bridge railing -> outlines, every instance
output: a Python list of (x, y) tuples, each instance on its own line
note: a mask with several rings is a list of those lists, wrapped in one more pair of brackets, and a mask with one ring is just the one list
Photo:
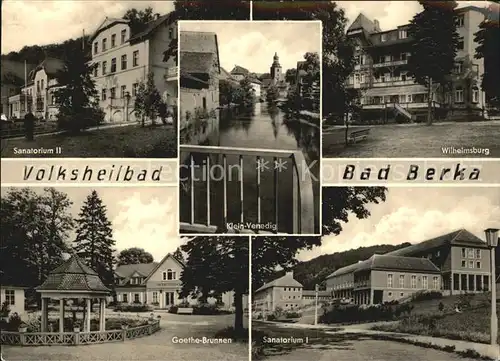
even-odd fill
[[(254, 182), (256, 189), (256, 194), (246, 195), (244, 189), (245, 178), (243, 175), (244, 157), (252, 157), (258, 164), (266, 158), (272, 158), (274, 165), (280, 159), (286, 159), (294, 166), (291, 173), (292, 185), (293, 209), (279, 208), (280, 171), (275, 166), (273, 173), (273, 188), (272, 201), (274, 205), (274, 227), (271, 233), (301, 234), (314, 234), (314, 207), (313, 186), (311, 174), (302, 152), (297, 151), (262, 149), (253, 149), (226, 147), (180, 145), (180, 152), (187, 156), (187, 167), (189, 171), (188, 182), (190, 209), (189, 219), (180, 219), (180, 229), (182, 233), (215, 233), (227, 223), (230, 207), (234, 206), (239, 207), (239, 222), (243, 224), (250, 221), (244, 211), (245, 200), (253, 196), (257, 206), (257, 224), (262, 223), (262, 180), (261, 169), (256, 166)], [(220, 155), (222, 159), (222, 165), (220, 165), (223, 175), (220, 180), (222, 181), (223, 224), (214, 224), (211, 218), (211, 191), (212, 187), (211, 176), (211, 155)], [(202, 224), (195, 221), (195, 213), (197, 202), (195, 195), (195, 155), (198, 160), (200, 156), (206, 161), (203, 171), (206, 178), (206, 222)], [(239, 199), (228, 199), (228, 171), (232, 166), (228, 164), (228, 156), (237, 156), (240, 173), (239, 180)], [(279, 230), (279, 215), (284, 212), (290, 212), (292, 216), (292, 232), (284, 232)], [(241, 233), (265, 233), (246, 229)]]

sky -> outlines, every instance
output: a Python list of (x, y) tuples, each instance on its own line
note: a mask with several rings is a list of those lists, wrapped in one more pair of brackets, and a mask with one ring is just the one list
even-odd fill
[(337, 236), (323, 236), (322, 241), (322, 246), (300, 253), (297, 258), (303, 261), (325, 254), (330, 254), (360, 247), (365, 247), (382, 244), (390, 244), (397, 245), (405, 242), (416, 243), (463, 228), (473, 233), (484, 240), (484, 228), (500, 228), (500, 188), (471, 188), (449, 187), (444, 188), (420, 187), (408, 188), (402, 187), (388, 189), (386, 202), (379, 204), (369, 204), (368, 208), (372, 215), (362, 221), (351, 215), (348, 223), (342, 225), (343, 231)]
[(269, 73), (274, 54), (278, 54), (280, 63), (284, 73), (287, 69), (296, 68), (298, 61), (302, 61), (306, 52), (321, 52), (321, 27), (320, 22), (234, 22), (180, 22), (180, 31), (194, 31), (215, 32), (217, 36), (221, 66), (230, 72), (236, 64), (256, 73)]
[[(112, 224), (114, 238), (116, 242), (116, 248), (118, 252), (126, 248), (135, 247), (143, 248), (153, 255), (155, 261), (160, 261), (167, 253), (175, 251), (177, 247), (183, 244), (184, 240), (177, 236), (178, 230), (178, 223), (177, 191), (175, 187), (143, 187), (139, 188), (123, 187), (103, 187), (96, 189), (98, 194), (106, 206), (108, 219)], [(65, 192), (73, 203), (71, 210), (73, 217), (77, 217), (84, 202), (93, 189), (83, 186), (79, 187), (56, 187), (57, 191)], [(41, 193), (42, 189), (33, 187), (31, 189)], [(2, 188), (1, 194), (4, 195), (8, 188)], [(74, 241), (74, 235), (70, 237), (70, 241)]]
[[(82, 36), (83, 29), (88, 35), (96, 30), (105, 17), (122, 17), (126, 10), (134, 7), (140, 10), (150, 5), (155, 12), (163, 14), (173, 11), (173, 1), (140, 1), (74, 0), (55, 0), (51, 1), (37, 0), (3, 0), (2, 5), (2, 32), (1, 53), (5, 54), (11, 51), (17, 51), (26, 45), (44, 45)], [(361, 10), (370, 18), (378, 19), (383, 30), (391, 29), (408, 22), (419, 9), (418, 1), (338, 1), (339, 5), (345, 9), (348, 19), (352, 22)], [(484, 6), (489, 2), (483, 1), (459, 1), (460, 6), (475, 5)]]

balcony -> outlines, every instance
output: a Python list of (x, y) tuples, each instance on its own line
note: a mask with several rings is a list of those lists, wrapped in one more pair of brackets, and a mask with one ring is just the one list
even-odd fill
[(356, 289), (369, 287), (370, 283), (370, 281), (368, 280), (361, 280), (363, 281), (358, 281), (354, 283), (354, 288)]
[(392, 61), (380, 63), (375, 63), (371, 66), (374, 68), (379, 68), (395, 66), (405, 65), (407, 64), (407, 60), (392, 60)]
[(178, 79), (178, 66), (174, 66), (176, 67), (171, 67), (166, 70), (166, 72), (165, 77), (166, 81), (173, 81)]
[[(415, 102), (411, 103), (398, 103), (402, 108), (407, 109), (424, 109), (428, 107), (428, 103), (426, 102)], [(366, 110), (371, 109), (381, 109), (390, 108), (394, 106), (394, 103), (382, 103), (378, 104), (368, 104), (362, 105), (362, 108)], [(433, 101), (432, 103), (432, 107), (435, 108), (439, 108), (441, 107), (440, 103)]]
[(399, 80), (392, 80), (384, 82), (373, 82), (372, 87), (376, 88), (379, 87), (398, 86), (402, 86), (418, 84), (412, 79), (410, 80), (401, 80), (397, 79)]

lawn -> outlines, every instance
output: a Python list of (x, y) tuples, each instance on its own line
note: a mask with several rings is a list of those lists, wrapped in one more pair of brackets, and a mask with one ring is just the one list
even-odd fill
[[(177, 134), (175, 128), (170, 125), (165, 125), (141, 128), (138, 124), (120, 127), (100, 129), (83, 132), (79, 135), (60, 134), (35, 137), (35, 140), (31, 142), (24, 139), (2, 139), (2, 157), (10, 158), (35, 157), (61, 157), (116, 158), (124, 157), (139, 158), (175, 158), (177, 154)], [(51, 150), (61, 146), (61, 154), (48, 153), (42, 154), (19, 154), (24, 149), (40, 149)]]
[[(371, 130), (367, 139), (347, 147), (344, 144), (344, 129), (337, 128), (331, 133), (323, 133), (323, 157), (349, 157), (370, 158), (382, 157), (402, 158), (419, 157), (423, 158), (462, 157), (486, 157), (491, 158), (500, 157), (500, 122), (495, 121), (477, 122), (437, 123), (432, 126), (428, 126), (421, 124), (399, 125), (395, 124), (374, 126), (368, 126)], [(442, 151), (447, 147), (451, 147), (457, 150), (463, 148), (477, 148), (488, 149), (481, 154), (477, 151), (473, 154), (453, 154)]]

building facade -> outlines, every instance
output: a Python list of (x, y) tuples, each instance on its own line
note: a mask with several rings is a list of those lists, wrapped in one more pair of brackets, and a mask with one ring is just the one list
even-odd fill
[(35, 67), (35, 65), (3, 59), (1, 61), (1, 106), (0, 113), (5, 115), (10, 118), (20, 118), (21, 107), (19, 103), (17, 106), (10, 102), (10, 98), (20, 95), (22, 87), (26, 85), (28, 75)]
[(301, 283), (297, 281), (293, 278), (293, 272), (288, 272), (283, 276), (265, 284), (254, 292), (252, 300), (253, 304), (253, 308), (255, 312), (272, 312), (279, 308), (286, 310), (292, 310), (301, 307), (303, 303), (302, 298), (303, 287)]
[(3, 305), (4, 302), (7, 302), (9, 306), (10, 314), (17, 313), (21, 316), (25, 313), (25, 289), (21, 287), (12, 286), (6, 285), (2, 285), (0, 292), (0, 305)]
[[(382, 31), (377, 20), (371, 20), (361, 13), (346, 32), (355, 42), (355, 70), (348, 80), (348, 86), (361, 90), (362, 119), (390, 121), (399, 115), (409, 121), (425, 118), (428, 105), (428, 96), (426, 87), (415, 82), (408, 72), (407, 66), (413, 41), (408, 34), (408, 24), (386, 31)], [(484, 9), (470, 6), (457, 9), (457, 30), (460, 37), (455, 68), (451, 78), (451, 91), (443, 91), (434, 85), (431, 99), (435, 118), (448, 118), (461, 117), (466, 114), (483, 116), (486, 105), (484, 93), (480, 88), (480, 82), (485, 69), (483, 59), (473, 59), (477, 45), (474, 41), (474, 33), (479, 30), (479, 25), (484, 19)]]
[(240, 81), (244, 79), (250, 75), (250, 71), (247, 69), (238, 65), (234, 65), (236, 66), (231, 70), (231, 76), (239, 82)]
[[(115, 289), (117, 302), (128, 304), (146, 304), (153, 307), (166, 309), (183, 302), (187, 302), (193, 305), (198, 302), (190, 297), (182, 298), (178, 295), (181, 290), (182, 284), (180, 277), (184, 267), (184, 263), (168, 253), (160, 262), (155, 262), (147, 264), (134, 264), (118, 266), (115, 272), (115, 280), (116, 284)], [(221, 295), (221, 300), (224, 304), (225, 308), (229, 309), (233, 308), (234, 292), (228, 292)], [(243, 298), (243, 308), (247, 308), (248, 299), (246, 295)], [(216, 299), (209, 298), (208, 303), (216, 303)]]
[(463, 229), (382, 255), (374, 255), (370, 259), (338, 269), (327, 277), (326, 283), (327, 291), (333, 292), (333, 298), (352, 298), (356, 304), (376, 304), (403, 299), (421, 291), (438, 291), (446, 295), (458, 294), (468, 292), (481, 292), (490, 290), (489, 270), (490, 268), (489, 253), (486, 243), (469, 232)]
[(181, 31), (180, 36), (180, 122), (179, 126), (181, 130), (189, 126), (201, 113), (208, 114), (216, 111), (219, 107), (219, 80), (221, 72), (220, 66), (217, 35), (210, 32), (203, 32)]
[(134, 34), (128, 20), (111, 18), (106, 18), (91, 37), (92, 55), (91, 63), (95, 65), (93, 77), (99, 96), (100, 107), (105, 111), (105, 122), (127, 122), (138, 121), (135, 116), (134, 105), (139, 84), (147, 81), (148, 74), (153, 73), (154, 84), (168, 108), (173, 109), (177, 106), (177, 83), (178, 69), (174, 57), (165, 58), (165, 53), (170, 47), (175, 46), (177, 39), (177, 23), (173, 12), (149, 22), (143, 31)]

